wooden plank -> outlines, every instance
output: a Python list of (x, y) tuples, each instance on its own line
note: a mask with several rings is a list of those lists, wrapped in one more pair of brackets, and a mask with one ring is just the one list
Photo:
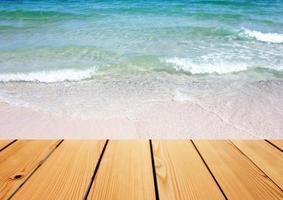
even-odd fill
[(12, 142), (14, 140), (0, 140), (0, 150), (1, 150), (6, 146)]
[(60, 141), (38, 141), (27, 140), (23, 141), (18, 141), (13, 144), (8, 148), (1, 152), (0, 157), (0, 199), (6, 199), (12, 195), (19, 187), (34, 171), (46, 158), (54, 149), (59, 142)]
[(158, 186), (159, 195), (160, 199), (166, 199), (170, 200), (177, 199), (202, 199), (207, 200), (209, 195), (209, 199), (225, 199), (213, 178), (206, 167), (198, 153), (193, 145), (190, 141), (170, 140), (164, 140), (160, 141), (153, 141), (153, 148), (156, 170)]
[(40, 199), (44, 196), (44, 199), (83, 199), (84, 196), (91, 181), (92, 176), (98, 160), (102, 151), (105, 141), (85, 141), (72, 140), (68, 141), (64, 141), (49, 158), (44, 164), (25, 184), (14, 196), (13, 199)]
[(110, 141), (107, 147), (103, 157), (89, 194), (88, 199), (97, 199), (126, 200), (155, 199), (154, 185), (150, 152), (149, 141), (138, 140), (136, 141)]
[(230, 199), (237, 199), (241, 200), (243, 199), (247, 200), (252, 199), (263, 199), (267, 200), (272, 199), (283, 199), (283, 193), (265, 174), (244, 155), (229, 141), (194, 141), (201, 154), (226, 195)]
[(283, 153), (269, 144), (265, 141), (253, 140), (252, 141), (246, 140), (233, 140), (233, 143), (246, 155), (267, 175), (282, 189), (283, 189)]
[(276, 146), (282, 151), (283, 151), (283, 140), (269, 140), (269, 142), (270, 142)]

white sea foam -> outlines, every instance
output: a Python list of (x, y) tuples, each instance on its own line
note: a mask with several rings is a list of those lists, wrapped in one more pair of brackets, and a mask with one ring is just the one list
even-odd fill
[(18, 81), (35, 82), (53, 83), (53, 82), (74, 81), (78, 81), (90, 78), (95, 74), (95, 68), (90, 68), (92, 69), (81, 70), (69, 69), (55, 70), (47, 71), (43, 71), (24, 73), (12, 73), (0, 74), (0, 82), (10, 82), (14, 81), (14, 82)]
[(255, 38), (257, 40), (265, 42), (274, 43), (283, 43), (283, 34), (275, 33), (263, 33), (258, 31), (246, 29), (244, 29), (244, 34), (249, 36), (250, 37)]
[(182, 71), (189, 72), (193, 74), (205, 74), (212, 73), (223, 74), (235, 72), (244, 71), (248, 69), (247, 64), (241, 63), (230, 63), (222, 62), (216, 63), (210, 62), (200, 63), (194, 62), (187, 58), (183, 58), (173, 57), (175, 58), (170, 58), (165, 60), (167, 64), (171, 64), (176, 70), (177, 71)]

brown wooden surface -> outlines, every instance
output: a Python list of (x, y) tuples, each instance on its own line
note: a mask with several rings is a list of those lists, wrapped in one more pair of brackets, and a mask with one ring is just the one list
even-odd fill
[(59, 141), (17, 141), (11, 145), (3, 151), (0, 152), (0, 199), (5, 199), (11, 196), (28, 177), (44, 160), (54, 148), (55, 148)]
[(91, 180), (95, 168), (105, 141), (64, 141), (45, 163), (36, 172), (16, 194), (13, 199), (20, 199), (18, 200), (26, 199), (33, 200), (40, 199), (43, 197), (46, 199), (83, 199)]
[(97, 200), (118, 199), (128, 200), (144, 199), (149, 200), (158, 198), (162, 200), (173, 199), (219, 199), (246, 200), (253, 199), (258, 200), (283, 199), (282, 182), (283, 176), (282, 172), (283, 154), (279, 147), (282, 141), (271, 140), (272, 144), (265, 140), (249, 141), (235, 140), (231, 141), (185, 140), (156, 140), (152, 142), (152, 151), (149, 140), (115, 141), (110, 140), (109, 142), (94, 140), (74, 141), (76, 140), (56, 141), (49, 140), (41, 141), (29, 141), (21, 140), (13, 142), (0, 140), (0, 144), (9, 145), (0, 152), (0, 200), (13, 199), (27, 200), (38, 199), (93, 199)]
[(210, 199), (225, 199), (209, 172), (196, 150), (191, 141), (171, 140), (167, 140), (165, 141), (154, 141), (153, 144), (154, 155), (158, 185), (159, 195), (160, 193), (160, 199), (176, 200), (187, 199), (200, 199), (207, 200), (208, 198), (207, 193)]
[(13, 141), (14, 140), (0, 140), (0, 151), (2, 149)]
[(282, 189), (283, 189), (283, 156), (282, 152), (281, 152), (265, 141), (257, 141), (237, 140), (232, 142), (247, 156), (268, 176)]
[(130, 200), (140, 200), (138, 199), (150, 200), (155, 198), (153, 178), (149, 142), (150, 141), (142, 140), (137, 141), (110, 141), (107, 147), (94, 181), (89, 195), (89, 199), (93, 199)]
[(202, 155), (208, 166), (218, 181), (224, 192), (229, 199), (237, 199), (241, 200), (243, 199), (247, 200), (252, 199), (262, 199), (266, 200), (273, 199), (283, 199), (283, 194), (281, 190), (263, 173), (244, 155), (232, 144), (228, 141), (194, 141), (197, 147)]

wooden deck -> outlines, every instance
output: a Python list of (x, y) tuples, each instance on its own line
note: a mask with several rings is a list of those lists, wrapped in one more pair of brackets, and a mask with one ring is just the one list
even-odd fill
[(159, 141), (137, 140), (126, 140), (122, 141), (114, 140), (97, 141), (93, 140), (86, 141), (68, 140), (63, 141), (47, 140), (20, 140), (18, 141), (0, 141), (0, 199), (18, 199), (22, 200), (53, 199), (85, 199), (136, 200), (143, 199), (147, 200), (156, 199), (168, 200), (183, 199), (202, 199), (206, 200), (223, 199), (256, 200), (283, 199), (283, 156), (282, 152), (283, 140), (271, 141), (259, 140), (255, 141), (241, 140), (230, 141), (226, 140), (163, 140)]

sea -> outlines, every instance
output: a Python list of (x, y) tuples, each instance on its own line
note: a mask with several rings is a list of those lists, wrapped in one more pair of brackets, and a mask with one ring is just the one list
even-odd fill
[(190, 75), (235, 73), (245, 71), (255, 71), (259, 73), (268, 71), (277, 75), (282, 75), (283, 65), (283, 2), (260, 0), (255, 1), (233, 0), (229, 1), (225, 0), (198, 1), (186, 0), (132, 0), (116, 1), (104, 0), (100, 1), (88, 0), (78, 0), (74, 1), (58, 0), (39, 1), (35, 0), (1, 0), (0, 5), (0, 81), (4, 82), (15, 81), (45, 82), (76, 81), (88, 79), (95, 79), (96, 74), (119, 74), (143, 71), (164, 71), (170, 73), (184, 73)]

